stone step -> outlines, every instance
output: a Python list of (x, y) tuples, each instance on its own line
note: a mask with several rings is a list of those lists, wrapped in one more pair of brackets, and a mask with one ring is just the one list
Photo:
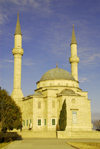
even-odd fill
[(84, 138), (82, 137), (87, 138), (85, 137), (90, 138), (100, 138), (100, 132), (95, 131), (91, 131), (83, 132), (85, 131), (81, 132), (72, 132), (71, 135), (73, 137), (79, 137)]
[(58, 134), (58, 138), (87, 138), (96, 139), (100, 139), (100, 132), (98, 131), (74, 131), (70, 132), (66, 131), (65, 132), (61, 131), (63, 132), (59, 131)]
[(41, 132), (27, 131), (23, 131), (21, 132), (17, 132), (24, 138), (56, 138), (56, 132)]

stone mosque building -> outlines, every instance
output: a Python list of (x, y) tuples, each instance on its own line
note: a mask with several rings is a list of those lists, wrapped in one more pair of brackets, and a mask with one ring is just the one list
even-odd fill
[(27, 129), (31, 126), (32, 130), (35, 131), (55, 131), (58, 124), (59, 117), (60, 111), (62, 108), (63, 101), (66, 100), (66, 106), (67, 116), (66, 114), (67, 120), (66, 131), (72, 131), (70, 130), (79, 131), (90, 131), (92, 130), (91, 117), (91, 102), (88, 98), (88, 92), (86, 92), (79, 88), (78, 73), (78, 68), (79, 58), (77, 55), (77, 43), (74, 30), (74, 25), (73, 27), (71, 45), (70, 43), (71, 49), (71, 55), (69, 59), (69, 61), (71, 65), (71, 73), (70, 73), (63, 69), (58, 67), (48, 70), (47, 72), (43, 74), (41, 78), (36, 84), (37, 84), (37, 88), (35, 90), (33, 94), (26, 97), (23, 96), (23, 93), (21, 87), (21, 69), (22, 57), (24, 53), (24, 51), (22, 48), (22, 36), (20, 24), (19, 19), (19, 13), (17, 17), (17, 22), (14, 37), (14, 47), (12, 51), (12, 52), (14, 56), (14, 79), (13, 90), (11, 95), (12, 97), (20, 107), (22, 112), (23, 124), (23, 129)]

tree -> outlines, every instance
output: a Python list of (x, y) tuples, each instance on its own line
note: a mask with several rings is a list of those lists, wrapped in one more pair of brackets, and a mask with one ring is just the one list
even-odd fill
[(16, 129), (20, 129), (22, 126), (22, 116), (20, 108), (16, 105), (15, 101), (11, 98), (12, 97), (8, 95), (7, 91), (3, 89), (4, 90), (0, 89), (0, 115), (1, 129), (2, 131), (13, 130), (14, 128)]
[(94, 129), (97, 129), (95, 130), (100, 131), (100, 120), (95, 120), (94, 119), (93, 124)]
[(60, 110), (59, 123), (59, 129), (62, 131), (64, 131), (66, 127), (66, 118), (67, 120), (66, 113), (67, 115), (66, 108), (66, 100), (64, 100), (61, 111)]

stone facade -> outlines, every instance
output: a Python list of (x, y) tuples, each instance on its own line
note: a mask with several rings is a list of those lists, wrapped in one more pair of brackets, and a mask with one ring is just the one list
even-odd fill
[(37, 83), (37, 89), (35, 90), (33, 95), (30, 95), (26, 97), (23, 97), (23, 94), (21, 88), (21, 65), (23, 52), (22, 45), (22, 37), (20, 25), (19, 20), (19, 16), (18, 16), (16, 28), (15, 33), (15, 45), (13, 51), (12, 50), (14, 57), (14, 88), (12, 93), (12, 97), (21, 108), (22, 112), (23, 124), (23, 129), (25, 130), (31, 129), (35, 132), (41, 131), (42, 132), (51, 132), (56, 131), (58, 124), (60, 112), (62, 108), (63, 101), (66, 100), (66, 106), (67, 116), (66, 114), (67, 119), (66, 132), (77, 131), (90, 131), (92, 130), (91, 117), (91, 112), (90, 101), (88, 98), (88, 93), (83, 91), (79, 88), (78, 75), (78, 65), (79, 59), (77, 55), (77, 44), (73, 27), (71, 46), (71, 56), (69, 60), (71, 64), (71, 73), (70, 73), (63, 69), (58, 68), (58, 65), (56, 68), (52, 69), (45, 73)]
[[(56, 126), (58, 123), (60, 111), (62, 107), (63, 102), (66, 98), (66, 103), (67, 119), (67, 123), (66, 130), (70, 131), (74, 130), (89, 131), (92, 129), (91, 120), (91, 115), (90, 100), (88, 99), (87, 92), (83, 92), (78, 86), (78, 82), (77, 81), (65, 80), (59, 80), (61, 81), (56, 80), (52, 81), (54, 80), (48, 81), (40, 81), (37, 85), (37, 89), (36, 89), (34, 94), (23, 99), (23, 118), (25, 121), (30, 120), (30, 115), (31, 117), (32, 123), (32, 127), (34, 131), (46, 130), (51, 131), (56, 130)], [(28, 128), (29, 128), (29, 122), (27, 126), (26, 125), (22, 128)], [(38, 120), (40, 119), (41, 121), (41, 125), (38, 125)], [(51, 121), (55, 121), (55, 123), (53, 126), (53, 122)], [(55, 68), (58, 69), (60, 68)]]

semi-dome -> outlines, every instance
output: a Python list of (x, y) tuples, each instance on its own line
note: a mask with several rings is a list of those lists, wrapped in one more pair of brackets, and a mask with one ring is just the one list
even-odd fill
[(71, 74), (72, 73), (70, 73), (63, 69), (57, 67), (53, 69), (51, 69), (44, 74), (41, 78), (40, 81), (51, 80), (75, 80)]
[(60, 92), (61, 95), (74, 96), (81, 96), (79, 94), (75, 93), (76, 92), (70, 89), (65, 89)]

